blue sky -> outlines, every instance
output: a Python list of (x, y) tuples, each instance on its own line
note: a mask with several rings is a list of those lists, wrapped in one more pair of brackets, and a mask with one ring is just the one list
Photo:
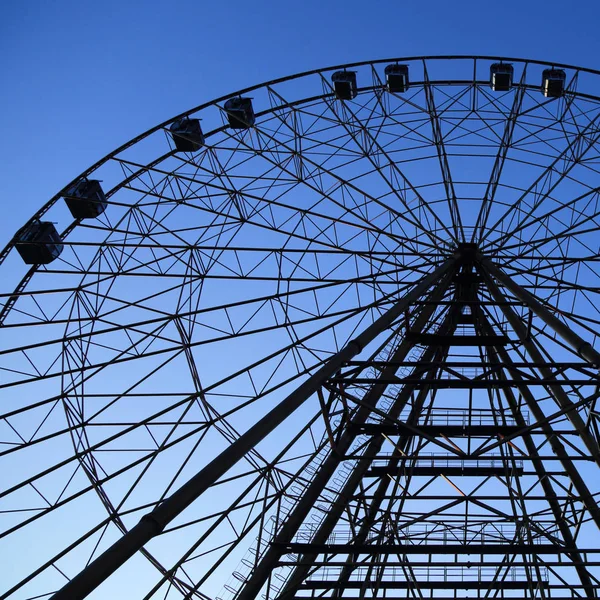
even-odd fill
[(216, 97), (250, 85), (300, 71), (346, 62), (387, 57), (435, 54), (489, 54), (544, 59), (597, 68), (600, 3), (580, 0), (569, 10), (563, 2), (531, 0), (494, 3), (469, 0), (416, 2), (315, 0), (294, 3), (257, 0), (250, 2), (195, 2), (188, 0), (159, 1), (5, 0), (0, 4), (0, 55), (3, 89), (0, 99), (3, 136), (0, 142), (0, 195), (4, 212), (0, 224), (1, 247), (38, 207), (92, 163), (132, 137), (182, 111)]
[(95, 0), (3, 0), (0, 4), (0, 55), (3, 91), (0, 97), (2, 135), (0, 139), (0, 197), (4, 211), (0, 224), (0, 247), (4, 246), (15, 232), (39, 207), (87, 167), (129, 139), (187, 109), (241, 88), (304, 70), (369, 59), (442, 54), (477, 54), (522, 57), (600, 68), (598, 63), (600, 3), (583, 0), (567, 11), (564, 2), (535, 0), (507, 0), (495, 3), (470, 0), (415, 2), (332, 0), (227, 2)]

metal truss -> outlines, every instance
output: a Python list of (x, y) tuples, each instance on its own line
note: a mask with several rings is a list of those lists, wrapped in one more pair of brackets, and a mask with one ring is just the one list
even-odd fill
[[(67, 219), (61, 191), (33, 216), (61, 223), (64, 249), (57, 261), (23, 270), (11, 242), (0, 256), (5, 293), (0, 295), (0, 554), (3, 566), (0, 598), (74, 600), (85, 598), (288, 600), (307, 598), (597, 598), (600, 594), (600, 449), (597, 333), (600, 329), (599, 216), (600, 72), (509, 58), (516, 73), (510, 90), (497, 92), (488, 83), (493, 57), (419, 57), (346, 65), (281, 79), (208, 103), (164, 123), (115, 151), (79, 177), (103, 181), (107, 210), (95, 219)], [(205, 143), (192, 151), (179, 151), (168, 128), (181, 117), (201, 120)], [(251, 96), (256, 118), (248, 127), (229, 128), (226, 100)], [(538, 87), (543, 70), (553, 66), (566, 70), (566, 88), (559, 98), (545, 98)], [(398, 62), (409, 66), (410, 86), (401, 93), (387, 91), (383, 67)], [(336, 95), (330, 75), (343, 69), (357, 73), (358, 93), (347, 101)]]

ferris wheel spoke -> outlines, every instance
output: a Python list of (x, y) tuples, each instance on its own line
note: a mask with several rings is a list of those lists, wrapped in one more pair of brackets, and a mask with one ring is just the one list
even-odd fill
[[(250, 274), (242, 275), (233, 272), (229, 274), (196, 275), (206, 281), (213, 280), (238, 281), (274, 281), (294, 283), (312, 283), (319, 282), (337, 284), (347, 283), (348, 279), (341, 277), (337, 278), (328, 276), (322, 277), (308, 273), (304, 277), (296, 276), (282, 277), (254, 275)], [(146, 277), (150, 275), (147, 271), (139, 272), (135, 272), (141, 270), (149, 265), (140, 265), (130, 270), (118, 274), (119, 277)], [(385, 272), (378, 271), (366, 280), (376, 282), (377, 275), (385, 275), (398, 274), (408, 269), (392, 269)], [(45, 271), (48, 275), (71, 275), (80, 271), (49, 269)], [(180, 279), (181, 275), (174, 273), (157, 273), (156, 276), (162, 279)], [(111, 271), (97, 271), (96, 274), (103, 277), (114, 277), (116, 274)], [(47, 318), (42, 322), (50, 322), (51, 319)], [(181, 289), (177, 285), (174, 289)], [(107, 294), (106, 298), (111, 298)]]
[[(252, 297), (236, 302), (206, 306), (195, 310), (177, 311), (176, 316), (187, 319), (217, 311), (224, 311), (256, 304), (263, 306), (268, 302), (273, 299), (309, 294), (313, 294), (334, 288), (342, 283), (346, 286), (360, 283), (369, 284), (375, 281), (373, 271), (362, 275), (357, 268), (355, 277), (345, 279), (341, 281), (337, 280), (299, 288), (283, 290), (279, 289), (271, 294)], [(138, 299), (134, 302), (128, 302), (105, 293), (100, 294), (92, 287), (87, 292), (83, 289), (78, 290), (80, 294), (84, 292), (90, 296), (90, 305), (98, 294), (101, 299), (114, 301), (117, 306), (89, 316), (85, 314), (78, 317), (71, 317), (61, 320), (57, 320), (57, 314), (53, 315), (52, 323), (97, 321), (105, 323), (108, 328), (88, 333), (76, 334), (63, 338), (69, 341), (104, 333), (109, 333), (119, 330), (122, 326), (109, 320), (110, 316), (130, 306), (144, 307), (147, 301), (152, 300), (172, 290), (179, 290), (178, 285), (158, 291), (153, 294)], [(423, 273), (427, 270), (420, 264), (414, 261), (401, 267), (384, 271), (377, 269), (376, 276), (380, 278), (382, 283), (410, 285), (410, 280), (404, 281), (396, 276), (404, 273), (412, 278), (416, 273)], [(142, 332), (143, 326), (164, 324), (173, 318), (172, 313), (149, 309), (149, 313), (154, 313), (160, 315), (154, 318), (135, 321), (130, 324), (132, 331)], [(42, 324), (35, 319), (30, 322), (12, 324), (13, 328)], [(49, 343), (43, 342), (38, 344), (28, 345), (19, 345), (19, 350), (41, 347)], [(9, 350), (0, 350), (1, 355)], [(371, 264), (365, 260), (365, 266)], [(286, 281), (293, 281), (287, 277)], [(322, 314), (317, 311), (315, 315)]]
[[(40, 382), (60, 376), (73, 376), (78, 375), (83, 371), (91, 372), (88, 377), (97, 376), (100, 371), (108, 367), (139, 359), (140, 355), (137, 350), (137, 346), (143, 346), (143, 354), (144, 358), (168, 354), (178, 354), (182, 352), (179, 342), (175, 338), (159, 336), (155, 331), (148, 332), (143, 331), (139, 341), (123, 349), (114, 348), (94, 341), (96, 346), (115, 353), (115, 357), (109, 361), (90, 364), (66, 370), (44, 373), (39, 372), (33, 373), (21, 372), (10, 369), (2, 368), (6, 372), (13, 372), (28, 375), (28, 377), (0, 385), (0, 389), (23, 385), (29, 382)], [(288, 328), (290, 324), (284, 323), (251, 329), (247, 329), (248, 322), (244, 322), (243, 329), (232, 332), (211, 327), (216, 333), (215, 337), (195, 342), (190, 346), (195, 347), (226, 340), (232, 336), (239, 337), (254, 335)], [(322, 316), (311, 316), (296, 320), (294, 324), (301, 324), (312, 323), (320, 319), (327, 319), (343, 315), (348, 316), (355, 313), (355, 309), (338, 310)], [(171, 345), (167, 347), (149, 351), (148, 349), (156, 340), (163, 340)], [(158, 328), (158, 332), (162, 331), (167, 324), (163, 324)]]
[[(542, 263), (539, 258), (536, 265), (530, 264), (528, 267), (525, 263), (529, 260), (525, 257), (518, 260), (514, 260), (507, 261), (504, 268), (513, 272), (527, 276), (536, 277), (553, 277), (556, 283), (560, 282), (566, 285), (575, 286), (581, 289), (595, 290), (596, 288), (587, 284), (585, 285), (579, 282), (577, 278), (572, 279), (568, 279), (563, 275), (568, 268), (571, 271), (585, 263), (585, 260), (578, 257), (573, 257), (566, 256), (562, 257), (552, 257), (555, 259), (546, 263)], [(549, 276), (547, 271), (551, 271)]]
[[(247, 219), (254, 226), (267, 229), (278, 230), (282, 224), (275, 220), (275, 216), (268, 216), (261, 221), (257, 220), (258, 216), (271, 209), (280, 209), (290, 213), (286, 220), (292, 218), (297, 219), (299, 215), (321, 221), (328, 224), (324, 231), (332, 229), (337, 225), (343, 225), (354, 229), (358, 232), (367, 231), (383, 231), (374, 227), (365, 218), (335, 199), (331, 194), (327, 194), (315, 187), (304, 182), (314, 192), (318, 194), (317, 204), (323, 203), (326, 199), (343, 211), (340, 215), (331, 216), (323, 212), (316, 212), (312, 206), (304, 208), (300, 211), (290, 204), (284, 202), (279, 198), (284, 198), (286, 192), (281, 192), (277, 198), (265, 198), (246, 191), (224, 189), (212, 182), (203, 182), (203, 187), (213, 190), (218, 194), (223, 193), (229, 197), (233, 192), (239, 197), (244, 197), (247, 203), (253, 206)], [(227, 212), (223, 213), (218, 207), (208, 205), (204, 202), (201, 206), (188, 205), (189, 208), (210, 212), (228, 219), (233, 223), (242, 225), (243, 221)], [(322, 239), (322, 236), (313, 238), (293, 232), (288, 234), (332, 248), (337, 248), (341, 245), (334, 238)], [(392, 241), (409, 250), (412, 239), (403, 236), (396, 232), (387, 232), (383, 232)], [(189, 177), (179, 174), (173, 174), (176, 178), (192, 181)], [(359, 218), (351, 221), (344, 219), (346, 215)], [(425, 243), (426, 248), (435, 248), (432, 244)], [(166, 176), (171, 173), (160, 171)], [(296, 182), (293, 187), (297, 187), (301, 184)], [(282, 233), (288, 233), (288, 229), (284, 229)]]
[(427, 109), (431, 122), (432, 136), (434, 144), (437, 150), (441, 174), (447, 200), (449, 213), (452, 225), (453, 234), (453, 238), (456, 243), (466, 242), (462, 221), (447, 153), (444, 141), (445, 136), (440, 117), (435, 104), (434, 94), (427, 70), (426, 61), (423, 62), (425, 81), (424, 89)]
[[(510, 233), (501, 234), (497, 239), (489, 242), (491, 247), (502, 248), (514, 234), (513, 232), (527, 225), (540, 207), (569, 175), (595, 146), (596, 142), (600, 139), (600, 129), (598, 125), (600, 118), (600, 112), (597, 112), (583, 128), (577, 128), (577, 133), (569, 135), (565, 133), (566, 146), (556, 157), (537, 177), (529, 187), (503, 214), (489, 229), (487, 233), (481, 238), (484, 242), (494, 230), (499, 229), (504, 221), (508, 220)], [(531, 205), (526, 204), (527, 200), (531, 200)], [(525, 216), (520, 216), (522, 211)], [(517, 217), (517, 221), (513, 224)]]
[[(561, 240), (565, 240), (574, 239), (582, 248), (586, 248), (590, 253), (594, 252), (581, 240), (585, 238), (585, 234), (595, 231), (593, 227), (589, 227), (590, 222), (595, 224), (596, 219), (600, 216), (600, 212), (596, 210), (590, 215), (582, 215), (582, 218), (576, 221), (574, 217), (568, 225), (555, 218), (555, 222), (559, 224), (562, 228), (559, 232), (551, 229), (550, 222), (551, 214), (543, 220), (536, 220), (537, 228), (530, 233), (530, 239), (526, 240), (522, 239), (518, 240), (512, 240), (503, 247), (502, 251), (509, 253), (511, 252), (525, 255), (537, 252), (546, 245), (553, 244), (555, 248)], [(548, 234), (544, 237), (536, 237), (537, 232), (545, 230)], [(577, 229), (583, 225), (588, 225), (588, 229)], [(594, 196), (598, 197), (598, 190), (593, 190)], [(593, 259), (593, 254), (590, 254), (589, 259)], [(576, 212), (573, 210), (572, 215)]]
[[(593, 241), (590, 234), (597, 230), (597, 226), (589, 224), (594, 224), (599, 215), (596, 213), (580, 221), (569, 225), (565, 224), (559, 234), (550, 229), (547, 223), (542, 223), (538, 225), (537, 231), (547, 230), (548, 236), (535, 238), (533, 235), (529, 243), (522, 240), (513, 244), (505, 246), (506, 255), (521, 255), (522, 249), (529, 253), (544, 250), (549, 254), (559, 248), (559, 244), (563, 243), (567, 246), (571, 245), (575, 246), (572, 258), (576, 258), (578, 253), (583, 251), (587, 253), (579, 258), (581, 260), (588, 260), (594, 262), (598, 256), (592, 247)], [(550, 260), (557, 260), (557, 258), (549, 256)], [(581, 228), (582, 225), (588, 225), (585, 229)], [(528, 255), (523, 253), (524, 258)], [(542, 257), (537, 260), (544, 260)]]
[[(323, 163), (318, 163), (308, 157), (306, 147), (301, 156), (303, 163), (312, 166), (316, 171), (311, 178), (317, 181), (324, 175), (336, 182), (336, 191), (351, 194), (356, 194), (374, 204), (382, 207), (386, 213), (392, 213), (395, 221), (406, 221), (420, 228), (419, 222), (408, 218), (406, 214), (403, 215), (378, 199), (366, 190), (358, 186), (358, 179), (363, 176), (360, 172), (352, 177), (343, 178)], [(308, 178), (304, 177), (301, 181), (302, 185), (308, 187), (322, 198), (335, 203), (349, 213), (366, 223), (370, 222), (367, 217), (362, 215), (346, 203), (335, 199), (325, 189), (322, 184), (318, 186), (309, 182)], [(277, 151), (283, 146), (288, 156), (293, 156), (296, 151), (287, 143), (280, 141), (272, 134), (263, 128), (256, 131), (260, 139), (265, 139), (274, 144)], [(259, 146), (260, 155), (282, 171), (289, 177), (295, 176), (292, 170), (285, 164), (281, 160), (275, 152), (269, 152), (271, 158), (267, 157), (266, 149)], [(236, 140), (249, 150), (255, 150), (248, 142), (244, 140)], [(354, 162), (358, 162), (364, 153), (362, 151), (353, 158)], [(345, 132), (350, 135), (347, 143), (354, 137), (346, 127)], [(344, 122), (340, 119), (340, 124), (345, 128)], [(379, 170), (374, 165), (373, 173)], [(403, 234), (402, 223), (398, 223)], [(387, 236), (392, 234), (382, 230)], [(336, 152), (342, 149), (336, 146)], [(281, 125), (287, 125), (283, 121)], [(396, 191), (391, 191), (396, 195)], [(394, 232), (394, 237), (398, 236)]]
[[(311, 294), (326, 288), (332, 288), (332, 285), (326, 284), (299, 290), (281, 290), (277, 294), (250, 299), (241, 302), (202, 308), (192, 311), (182, 311), (175, 315), (167, 315), (128, 324), (127, 330), (141, 340), (157, 337), (170, 345), (160, 352), (175, 352), (179, 346), (177, 340), (162, 333), (175, 318), (197, 321), (200, 316), (205, 320), (211, 315), (220, 312), (226, 315), (230, 324), (235, 315), (231, 310), (240, 307), (251, 307), (251, 312), (245, 314), (257, 316), (261, 310), (267, 310), (271, 301), (286, 299), (286, 306), (290, 298), (307, 293)], [(122, 325), (111, 323), (107, 318), (117, 310), (112, 310), (105, 315), (98, 314), (89, 322), (105, 323), (107, 327), (89, 332), (82, 330), (85, 320), (80, 325), (79, 330), (69, 336), (28, 345), (19, 345), (15, 348), (0, 351), (0, 354), (25, 354), (31, 350), (60, 345), (78, 344), (85, 340), (87, 344), (99, 345), (102, 339), (122, 330)], [(211, 328), (216, 338), (224, 340), (243, 334), (251, 334), (255, 331), (246, 331), (251, 322), (246, 315), (241, 320), (243, 327), (229, 330)], [(324, 305), (319, 310), (318, 306), (313, 314), (305, 317), (301, 322), (306, 323), (331, 317), (329, 306)], [(345, 286), (331, 301), (337, 301), (355, 283), (371, 279), (369, 274), (361, 278), (344, 282)], [(124, 360), (136, 359), (135, 354), (127, 359), (127, 354), (131, 354), (132, 345), (124, 351)], [(38, 373), (36, 379), (44, 378)], [(206, 344), (211, 340), (204, 340)]]
[(492, 205), (494, 204), (497, 190), (502, 177), (503, 170), (509, 150), (513, 143), (513, 139), (518, 119), (521, 114), (526, 93), (526, 81), (527, 65), (523, 68), (520, 82), (516, 89), (510, 111), (506, 117), (505, 125), (492, 170), (486, 188), (477, 218), (475, 224), (471, 241), (474, 242), (479, 239), (485, 232)]
[[(594, 188), (566, 202), (561, 202), (559, 206), (515, 231), (515, 235), (520, 232), (519, 238), (507, 240), (503, 247), (497, 251), (510, 251), (520, 247), (527, 253), (538, 251), (545, 244), (550, 242), (555, 244), (562, 240), (566, 240), (577, 237), (578, 244), (584, 245), (582, 241), (587, 233), (592, 232), (593, 228), (582, 229), (582, 226), (594, 223), (600, 216), (598, 208), (598, 201), (600, 197), (598, 188)], [(548, 236), (539, 238), (538, 232), (546, 229)], [(529, 237), (524, 239), (523, 233), (529, 233)], [(589, 210), (593, 206), (593, 213)], [(569, 218), (567, 222), (563, 217)]]
[[(130, 351), (133, 346), (120, 350), (115, 349), (115, 356), (109, 361), (93, 364), (78, 365), (75, 369), (67, 369), (62, 372), (47, 373), (41, 376), (37, 375), (32, 379), (27, 379), (5, 384), (0, 388), (13, 387), (17, 385), (22, 385), (28, 381), (39, 381), (51, 379), (58, 376), (75, 376), (87, 372), (84, 380), (96, 376), (105, 369), (120, 364), (127, 363), (133, 360), (138, 360), (138, 356)], [(326, 318), (343, 316), (339, 318), (335, 322), (339, 323), (344, 321), (351, 315), (357, 315), (389, 301), (389, 298), (396, 294), (392, 294), (377, 301), (367, 304), (363, 307), (336, 311), (332, 311), (324, 317)], [(166, 361), (170, 362), (183, 352), (177, 343), (173, 342), (171, 346), (151, 351), (145, 351), (144, 358), (156, 356), (167, 355)], [(235, 333), (235, 337), (253, 335), (259, 332), (266, 332), (284, 328), (288, 325), (284, 323)], [(299, 342), (303, 342), (328, 330), (330, 326), (326, 325), (303, 337)], [(190, 347), (199, 347), (208, 343), (208, 340), (199, 340), (190, 345)], [(295, 320), (295, 323), (303, 323), (316, 321), (314, 317)], [(229, 336), (217, 336), (209, 341), (224, 340)], [(283, 350), (287, 352), (294, 344), (285, 346)], [(265, 360), (269, 360), (280, 352), (268, 356)], [(144, 331), (142, 340), (150, 335)], [(205, 387), (205, 392), (210, 391), (212, 386)], [(166, 325), (162, 324), (159, 329), (163, 330)]]
[[(367, 158), (395, 199), (400, 201), (401, 205), (410, 214), (410, 220), (405, 213), (404, 217), (412, 225), (428, 236), (434, 245), (442, 240), (434, 233), (428, 218), (432, 217), (435, 223), (443, 230), (448, 232), (446, 225), (442, 222), (437, 214), (431, 208), (417, 189), (409, 180), (399, 167), (398, 162), (392, 159), (385, 147), (378, 141), (378, 135), (385, 127), (385, 119), (391, 117), (383, 111), (384, 122), (376, 126), (375, 133), (369, 123), (375, 112), (376, 102), (366, 120), (361, 119), (348, 103), (337, 109), (335, 101), (326, 99), (327, 106), (337, 119), (351, 139), (359, 148), (361, 155)], [(402, 183), (405, 189), (408, 188), (417, 198), (419, 205), (425, 212), (426, 221), (423, 228), (420, 223), (421, 219), (407, 203), (405, 195), (400, 194), (399, 186), (394, 186), (392, 179), (383, 172), (383, 167), (390, 168), (393, 173)], [(381, 157), (387, 161), (383, 165), (376, 161), (374, 156)], [(363, 142), (358, 134), (350, 128), (357, 128), (364, 138)], [(346, 113), (352, 120), (348, 124), (342, 113)], [(324, 80), (324, 86), (328, 84)], [(388, 206), (388, 210), (393, 210)]]
[[(332, 282), (292, 289), (279, 289), (272, 294), (252, 297), (240, 301), (223, 304), (216, 304), (192, 310), (177, 310), (177, 316), (187, 319), (209, 314), (216, 311), (225, 311), (255, 304), (263, 305), (272, 300), (304, 294), (313, 294), (328, 290), (340, 284), (336, 280)], [(91, 316), (70, 317), (65, 319), (57, 319), (57, 314), (53, 315), (52, 322), (56, 324), (75, 322), (84, 323), (93, 319), (98, 322), (104, 322), (107, 328), (92, 333), (75, 333), (65, 338), (67, 341), (104, 333), (111, 333), (120, 329), (122, 325), (110, 321), (109, 317), (128, 307), (144, 305), (147, 301), (158, 297), (166, 292), (179, 289), (179, 285), (161, 290), (151, 295), (140, 298), (133, 302), (128, 302), (121, 298), (114, 297), (103, 292), (101, 298), (113, 302), (117, 306)], [(134, 330), (145, 326), (163, 323), (173, 318), (172, 313), (156, 310), (153, 306), (149, 306), (147, 311), (160, 315), (154, 318), (130, 322), (130, 327)], [(417, 272), (425, 272), (417, 262), (407, 263), (404, 267), (385, 271), (378, 271), (378, 275), (386, 280), (392, 280), (394, 276), (405, 272), (412, 276)], [(363, 275), (357, 274), (357, 276), (343, 280), (343, 284), (369, 283), (373, 277), (372, 273)], [(100, 293), (93, 289), (94, 282), (87, 284), (90, 289), (86, 291), (83, 285), (79, 291), (80, 295), (85, 292), (92, 298)], [(31, 316), (32, 321), (12, 324), (13, 328), (39, 325), (41, 322)], [(36, 344), (19, 346), (19, 351), (48, 345), (43, 342)], [(0, 354), (6, 353), (6, 350), (0, 350)], [(396, 285), (401, 282), (395, 278)]]
[[(592, 240), (588, 243), (584, 242), (586, 234), (591, 234), (597, 231), (598, 227), (595, 223), (595, 220), (600, 217), (600, 212), (595, 212), (594, 214), (573, 225), (565, 226), (560, 233), (548, 230), (548, 226), (542, 223), (539, 224), (539, 229), (545, 229), (549, 232), (546, 237), (530, 240), (529, 243), (523, 241), (505, 246), (503, 250), (515, 252), (526, 246), (531, 251), (538, 251), (549, 244), (556, 248), (562, 241), (566, 242), (573, 240), (582, 249), (589, 253), (588, 260), (595, 260), (599, 254), (590, 246)], [(582, 225), (588, 225), (586, 229), (577, 229)], [(590, 221), (593, 225), (589, 226)]]

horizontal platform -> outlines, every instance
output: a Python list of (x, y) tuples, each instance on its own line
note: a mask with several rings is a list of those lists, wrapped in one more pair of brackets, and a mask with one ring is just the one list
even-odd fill
[(395, 377), (356, 377), (352, 378), (334, 377), (329, 380), (332, 384), (353, 385), (370, 385), (375, 384), (404, 385), (418, 388), (441, 389), (500, 389), (526, 387), (545, 387), (558, 386), (596, 385), (597, 381), (589, 378), (583, 379), (564, 379), (557, 382), (543, 379), (529, 379), (511, 380), (489, 379), (447, 378), (440, 378), (430, 379), (410, 377)]
[[(448, 560), (431, 562), (426, 555), (421, 560), (412, 558), (409, 564), (414, 568), (440, 568), (472, 568), (477, 567), (498, 569), (505, 568), (507, 564), (499, 554), (497, 561), (491, 561), (489, 556), (484, 555), (474, 558), (470, 555), (468, 560), (456, 560), (448, 554)], [(392, 563), (388, 560), (375, 560), (369, 559), (369, 563), (349, 560), (330, 560), (324, 561), (318, 560), (310, 562), (313, 568), (322, 567), (326, 568), (339, 567), (344, 568), (349, 567), (359, 569), (368, 566), (369, 568), (376, 567), (398, 568), (402, 563)], [(511, 568), (524, 568), (533, 569), (541, 564), (536, 559), (529, 561), (511, 561)], [(543, 567), (568, 567), (569, 563), (560, 557), (549, 560), (546, 556), (543, 562)], [(298, 560), (280, 560), (276, 566), (287, 567), (294, 567), (304, 565), (300, 557)], [(600, 562), (587, 560), (583, 563), (587, 568), (600, 567)]]
[[(373, 585), (380, 589), (405, 589), (484, 590), (517, 590), (528, 589), (532, 587), (531, 583), (527, 581), (497, 581), (382, 581), (373, 581)], [(335, 581), (321, 581), (317, 580), (313, 581), (308, 580), (298, 587), (299, 590), (354, 589), (361, 589), (365, 586), (365, 582), (359, 581), (350, 581), (342, 583)], [(543, 581), (534, 583), (534, 589), (544, 588), (548, 588), (548, 583)]]
[(494, 346), (505, 345), (509, 343), (509, 336), (501, 335), (491, 335), (487, 336), (471, 335), (447, 335), (424, 333), (407, 332), (406, 337), (408, 341), (423, 345), (446, 346)]
[(414, 466), (403, 466), (399, 467), (379, 466), (371, 467), (366, 473), (366, 477), (381, 477), (387, 475), (401, 475), (408, 471), (412, 476), (428, 476), (439, 475), (469, 477), (470, 476), (503, 476), (507, 472), (515, 476), (521, 476), (524, 472), (523, 467), (508, 467), (508, 469), (503, 466), (453, 466), (445, 465), (421, 466), (418, 465)]
[[(514, 434), (524, 428), (516, 425), (456, 425), (415, 425), (414, 427), (425, 434), (432, 436), (457, 437), (474, 437), (478, 436), (487, 437), (495, 436), (499, 434), (506, 435)], [(400, 425), (386, 424), (369, 423), (357, 425), (353, 424), (349, 426), (350, 431), (358, 434), (377, 435), (382, 434), (389, 435), (412, 434), (412, 432)]]
[(553, 544), (497, 544), (428, 544), (424, 543), (418, 544), (316, 544), (297, 542), (272, 545), (279, 546), (286, 552), (301, 554), (389, 554), (464, 555), (505, 555), (509, 556), (526, 554), (545, 555), (551, 555), (568, 554), (575, 551), (575, 549)]

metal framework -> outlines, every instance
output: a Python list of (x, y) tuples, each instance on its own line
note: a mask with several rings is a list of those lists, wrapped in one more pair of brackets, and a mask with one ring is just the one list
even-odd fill
[[(600, 72), (568, 66), (513, 59), (514, 77), (507, 91), (490, 88), (491, 57), (415, 57), (339, 66), (273, 81), (206, 104), (167, 121), (115, 151), (77, 178), (31, 218), (59, 222), (64, 249), (57, 260), (24, 270), (12, 241), (0, 255), (4, 294), (0, 294), (0, 599), (81, 598), (296, 600), (304, 598), (597, 598), (600, 594), (600, 457), (597, 400), (600, 395), (596, 336), (600, 328)], [(77, 189), (97, 189), (101, 180), (107, 202), (96, 218), (70, 218), (63, 199)], [(391, 63), (407, 64), (411, 82), (390, 93), (383, 69)], [(170, 127), (191, 122), (198, 118), (203, 130), (183, 152)], [(542, 93), (542, 72), (566, 72), (565, 90), (551, 98)], [(357, 85), (344, 100), (331, 79), (337, 71), (355, 72)], [(254, 115), (231, 118), (231, 98), (252, 97)]]

